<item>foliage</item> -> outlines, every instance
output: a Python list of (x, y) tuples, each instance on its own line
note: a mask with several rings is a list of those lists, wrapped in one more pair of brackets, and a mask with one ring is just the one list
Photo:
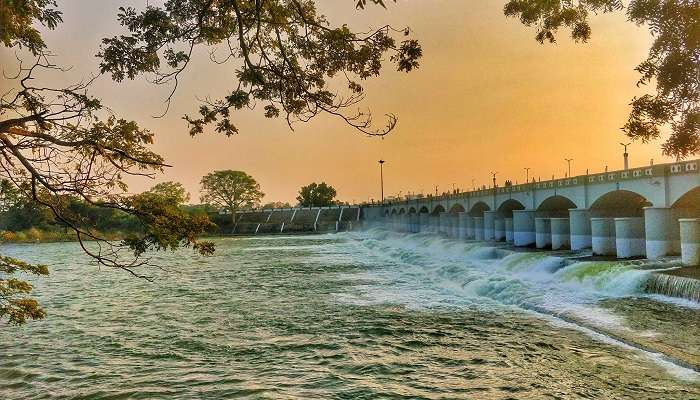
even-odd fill
[(148, 192), (154, 194), (170, 199), (177, 205), (182, 205), (190, 200), (190, 194), (187, 192), (182, 184), (178, 182), (167, 181), (157, 184), (151, 188)]
[(9, 323), (19, 325), (23, 323), (28, 319), (42, 319), (45, 315), (45, 311), (41, 308), (36, 300), (26, 296), (32, 291), (32, 286), (28, 282), (9, 277), (19, 273), (38, 275), (48, 275), (48, 267), (45, 265), (32, 265), (25, 262), (8, 257), (0, 255), (0, 320), (7, 319)]
[[(52, 30), (60, 20), (60, 13), (52, 9), (54, 1), (29, 0), (0, 2), (0, 36), (5, 47), (27, 47), (33, 55), (33, 62), (27, 66), (20, 59), (17, 74), (7, 79), (14, 79), (15, 84), (0, 97), (0, 178), (4, 182), (2, 187), (3, 203), (13, 198), (22, 200), (15, 203), (17, 220), (4, 222), (18, 229), (22, 223), (43, 228), (49, 222), (73, 231), (83, 250), (100, 265), (125, 270), (137, 276), (147, 277), (136, 269), (152, 265), (142, 257), (145, 250), (173, 248), (175, 243), (192, 247), (203, 254), (211, 254), (211, 243), (198, 243), (195, 238), (207, 225), (201, 220), (188, 220), (182, 211), (161, 202), (142, 202), (127, 196), (126, 176), (152, 176), (167, 167), (162, 157), (150, 150), (154, 135), (133, 121), (119, 117), (103, 106), (101, 101), (89, 95), (88, 89), (94, 79), (63, 87), (51, 87), (38, 83), (43, 76), (64, 72), (52, 60), (41, 37), (30, 24), (37, 21)], [(25, 297), (18, 303), (13, 300), (27, 295), (32, 286), (12, 277), (15, 272), (45, 270), (7, 257), (3, 259), (6, 267), (0, 271), (6, 310), (0, 317), (16, 323), (44, 316)], [(85, 216), (80, 210), (83, 204), (132, 217), (142, 228), (141, 233), (132, 235), (128, 241), (114, 242), (102, 236), (91, 218)], [(99, 241), (97, 246), (86, 247), (84, 241)]]
[(224, 170), (210, 173), (204, 176), (201, 180), (201, 200), (206, 203), (227, 209), (231, 214), (235, 219), (235, 212), (244, 207), (253, 207), (257, 206), (264, 195), (255, 179), (243, 171)]
[[(291, 128), (294, 121), (307, 121), (322, 113), (334, 115), (366, 135), (384, 135), (393, 129), (397, 121), (395, 116), (389, 114), (387, 125), (379, 130), (372, 129), (372, 114), (353, 110), (364, 99), (363, 80), (379, 75), (388, 53), (397, 70), (408, 72), (418, 67), (423, 51), (417, 41), (409, 38), (409, 29), (397, 30), (387, 25), (369, 32), (352, 32), (347, 25), (332, 26), (324, 15), (318, 13), (315, 0), (270, 0), (266, 1), (236, 0), (219, 1), (207, 0), (168, 0), (161, 6), (147, 6), (142, 12), (130, 7), (121, 9), (117, 19), (128, 30), (128, 34), (103, 39), (99, 55), (102, 73), (110, 73), (114, 80), (132, 79), (143, 73), (155, 74), (155, 83), (172, 83), (173, 87), (168, 103), (177, 87), (178, 77), (187, 68), (196, 49), (202, 47), (210, 48), (212, 61), (219, 63), (236, 62), (236, 66), (232, 73), (238, 81), (223, 99), (204, 101), (197, 117), (185, 116), (192, 136), (203, 132), (206, 126), (215, 124), (214, 129), (226, 135), (237, 134), (239, 130), (231, 114), (235, 111), (260, 104), (267, 118), (283, 116)], [(329, 88), (336, 77), (344, 80), (346, 89), (343, 95)], [(358, 8), (365, 8), (368, 0), (353, 0)], [(375, 4), (385, 6), (384, 0), (370, 0)], [(225, 49), (223, 57), (217, 57), (216, 52)]]
[(62, 20), (61, 12), (56, 9), (57, 5), (55, 0), (2, 0), (0, 3), (0, 41), (6, 47), (25, 47), (31, 51), (35, 55), (39, 54), (46, 46), (38, 30), (32, 26), (35, 21), (45, 26), (50, 29), (54, 29)]
[(287, 202), (281, 202), (277, 201), (275, 202), (270, 202), (262, 206), (263, 209), (274, 209), (291, 208), (292, 206)]
[(321, 207), (330, 206), (336, 204), (334, 199), (337, 194), (335, 189), (332, 186), (328, 185), (324, 182), (318, 184), (314, 182), (301, 188), (297, 197), (300, 207)]
[[(670, 127), (671, 132), (663, 147), (664, 154), (684, 158), (700, 153), (700, 0), (631, 0), (627, 9), (627, 18), (638, 25), (646, 25), (654, 38), (654, 42), (645, 61), (638, 65), (636, 69), (641, 75), (638, 86), (656, 83), (656, 93), (639, 96), (632, 100), (629, 118), (623, 129), (627, 136), (644, 142), (661, 137), (663, 127)], [(509, 0), (504, 9), (506, 16), (518, 17), (526, 26), (538, 26), (536, 38), (539, 42), (554, 42), (558, 28), (569, 27), (574, 41), (587, 41), (592, 34), (588, 19), (589, 13), (610, 12), (622, 9), (624, 5), (621, 0), (559, 0), (553, 1), (531, 0)]]

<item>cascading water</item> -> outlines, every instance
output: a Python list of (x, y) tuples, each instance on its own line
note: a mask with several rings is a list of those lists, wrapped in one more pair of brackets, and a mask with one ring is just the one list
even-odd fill
[(646, 283), (646, 290), (651, 293), (661, 294), (667, 296), (682, 298), (700, 303), (700, 280), (685, 277), (666, 274), (652, 274)]
[(168, 268), (152, 283), (112, 271), (97, 271), (75, 243), (3, 246), (3, 254), (54, 266), (49, 277), (32, 279), (39, 302), (47, 308), (48, 318), (19, 328), (0, 326), (0, 389), (1, 399), (72, 398), (109, 398), (228, 399), (236, 397), (301, 399), (316, 398), (475, 398), (484, 399), (597, 398), (700, 399), (700, 365), (699, 304), (645, 293), (645, 286), (653, 272), (628, 263), (583, 261), (543, 252), (512, 252), (506, 246), (469, 243), (426, 235), (371, 231), (334, 234), (213, 239), (218, 247), (215, 256), (203, 258), (186, 251), (157, 253), (154, 261)]
[[(428, 234), (406, 234), (372, 230), (362, 240), (367, 256), (379, 256), (386, 262), (387, 268), (363, 273), (362, 280), (376, 283), (364, 285), (362, 295), (349, 301), (360, 303), (399, 303), (411, 308), (515, 307), (555, 318), (605, 336), (620, 343), (655, 353), (655, 343), (651, 343), (647, 338), (660, 336), (652, 330), (635, 330), (635, 321), (611, 311), (607, 305), (620, 299), (653, 298), (649, 292), (669, 296), (682, 295), (690, 300), (697, 289), (696, 281), (675, 277), (667, 277), (625, 262), (605, 261), (579, 261), (541, 252), (516, 252), (484, 243), (473, 243), (451, 240)], [(700, 355), (678, 360), (674, 355), (668, 357), (681, 365), (700, 371)], [(654, 300), (675, 304), (674, 299), (657, 296)], [(650, 282), (656, 282), (654, 288), (650, 290)]]

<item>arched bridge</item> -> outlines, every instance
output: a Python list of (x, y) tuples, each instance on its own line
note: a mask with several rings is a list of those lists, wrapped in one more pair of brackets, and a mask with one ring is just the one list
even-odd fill
[[(507, 241), (517, 246), (532, 246), (557, 249), (568, 248), (575, 250), (591, 248), (595, 254), (616, 255), (621, 258), (640, 257), (657, 258), (680, 253), (683, 248), (694, 254), (700, 251), (700, 204), (700, 160), (658, 165), (480, 190), (456, 194), (398, 201), (365, 208), (363, 215), (368, 224), (378, 223), (400, 231), (413, 232), (427, 231), (468, 240)], [(700, 263), (689, 255), (683, 260)], [(688, 231), (682, 241), (680, 231)]]

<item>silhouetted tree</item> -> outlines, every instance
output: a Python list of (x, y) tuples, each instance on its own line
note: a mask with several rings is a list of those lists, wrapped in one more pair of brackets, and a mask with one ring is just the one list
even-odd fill
[(324, 182), (318, 184), (314, 182), (301, 188), (297, 197), (300, 207), (322, 207), (334, 205), (335, 203), (334, 199), (337, 195), (336, 191), (332, 186), (328, 185)]
[[(332, 26), (324, 15), (317, 13), (316, 0), (269, 0), (265, 1), (239, 0), (216, 1), (210, 0), (169, 0), (162, 6), (151, 5), (140, 11), (130, 7), (120, 9), (118, 20), (130, 33), (104, 39), (99, 54), (102, 72), (111, 74), (114, 80), (132, 79), (143, 73), (153, 74), (156, 84), (171, 83), (175, 92), (180, 74), (188, 67), (194, 51), (200, 47), (210, 48), (213, 62), (235, 62), (236, 67), (231, 72), (237, 81), (224, 99), (204, 101), (197, 117), (185, 116), (192, 136), (201, 133), (207, 125), (214, 124), (215, 131), (228, 135), (239, 133), (231, 112), (261, 104), (267, 118), (283, 116), (291, 128), (293, 121), (307, 121), (322, 113), (333, 115), (367, 135), (384, 135), (393, 129), (397, 121), (395, 116), (389, 114), (386, 126), (377, 130), (371, 127), (371, 113), (355, 111), (365, 95), (361, 81), (379, 75), (386, 57), (395, 63), (397, 70), (407, 72), (417, 68), (423, 51), (416, 40), (408, 38), (408, 28), (397, 30), (388, 25), (366, 32), (354, 32), (346, 25)], [(341, 88), (331, 89), (337, 79), (344, 81), (345, 94), (338, 93)], [(352, 0), (358, 8), (365, 8), (368, 0)], [(371, 3), (385, 6), (384, 0), (372, 0)], [(226, 48), (221, 58), (215, 53)]]
[(276, 201), (278, 202), (270, 202), (262, 206), (262, 208), (267, 209), (274, 209), (287, 208), (291, 208), (291, 205), (287, 202), (282, 202)]
[(184, 204), (190, 200), (190, 195), (185, 189), (182, 184), (177, 182), (168, 181), (157, 184), (150, 189), (149, 189), (148, 193), (159, 195), (172, 200), (175, 204), (180, 205)]
[(258, 205), (264, 194), (260, 189), (260, 185), (256, 182), (254, 178), (242, 171), (225, 170), (223, 171), (215, 171), (204, 176), (201, 181), (201, 199), (203, 202), (227, 209), (232, 215), (232, 219), (235, 223), (235, 214), (237, 210), (246, 207), (252, 208)]

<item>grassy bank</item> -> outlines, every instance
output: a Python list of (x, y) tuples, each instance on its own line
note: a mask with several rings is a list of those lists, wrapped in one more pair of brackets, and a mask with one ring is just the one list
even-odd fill
[[(55, 230), (42, 230), (34, 228), (21, 231), (4, 231), (0, 232), (0, 242), (5, 243), (37, 243), (66, 242), (77, 241), (77, 235), (71, 231), (68, 232)], [(95, 236), (114, 241), (121, 240), (127, 235), (123, 232), (115, 231), (113, 232), (94, 232)]]

